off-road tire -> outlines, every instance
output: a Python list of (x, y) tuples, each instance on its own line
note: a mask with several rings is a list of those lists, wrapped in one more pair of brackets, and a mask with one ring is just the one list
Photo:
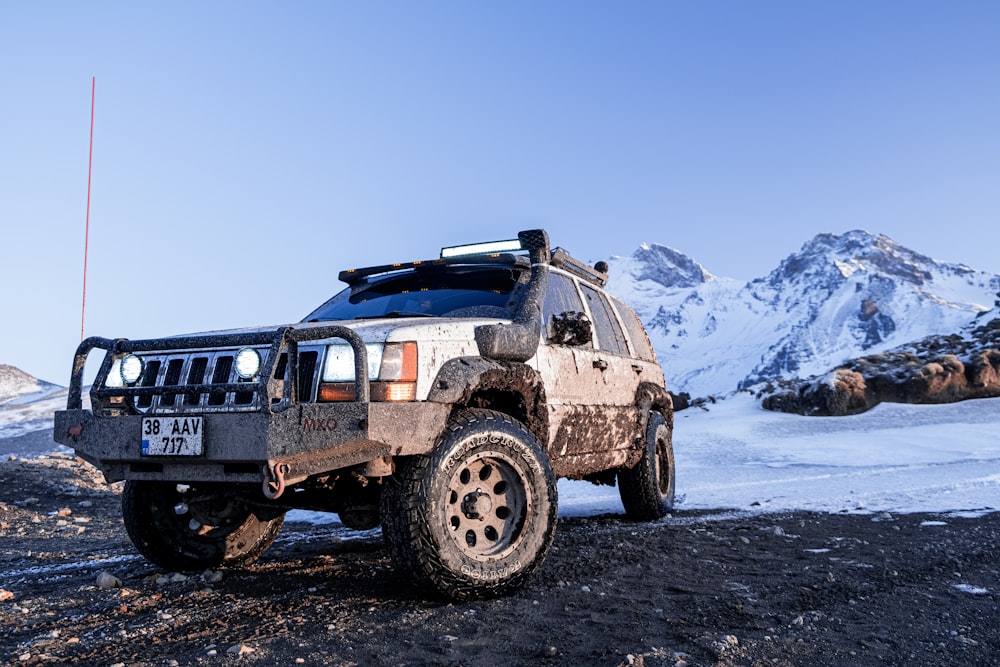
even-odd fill
[(231, 489), (209, 491), (172, 483), (145, 481), (127, 481), (122, 496), (122, 510), (125, 527), (133, 546), (149, 561), (169, 571), (197, 571), (214, 567), (247, 565), (256, 560), (274, 541), (283, 523), (283, 512), (261, 520), (240, 498), (238, 492)]
[(383, 534), (396, 566), (410, 574), (418, 586), (455, 600), (480, 599), (504, 595), (518, 588), (540, 567), (553, 542), (557, 518), (557, 484), (547, 458), (536, 439), (522, 424), (507, 415), (489, 410), (465, 410), (455, 415), (430, 454), (401, 459), (393, 477), (385, 481), (381, 510)]
[(662, 517), (673, 507), (675, 490), (674, 459), (672, 445), (672, 427), (659, 412), (651, 411), (648, 420), (642, 458), (632, 467), (618, 470), (618, 483), (620, 495), (627, 518), (638, 521), (651, 521)]

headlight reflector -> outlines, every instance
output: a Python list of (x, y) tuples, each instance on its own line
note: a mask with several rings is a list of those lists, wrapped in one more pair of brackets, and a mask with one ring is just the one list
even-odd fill
[(129, 385), (135, 384), (141, 377), (143, 373), (145, 364), (141, 358), (131, 353), (122, 358), (120, 366), (120, 375), (124, 384)]
[(380, 370), (378, 378), (384, 381), (403, 381), (414, 382), (417, 378), (417, 343), (412, 341), (399, 343), (386, 343), (383, 351)]
[(239, 350), (235, 356), (235, 370), (240, 379), (245, 380), (250, 380), (257, 376), (260, 371), (262, 363), (260, 354), (257, 350), (253, 348), (246, 347)]

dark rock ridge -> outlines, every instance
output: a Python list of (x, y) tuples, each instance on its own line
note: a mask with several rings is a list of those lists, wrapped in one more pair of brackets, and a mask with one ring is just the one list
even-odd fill
[(946, 403), (969, 399), (1000, 396), (1000, 318), (994, 318), (983, 324), (973, 324), (962, 334), (929, 336), (919, 341), (879, 354), (858, 358), (841, 365), (822, 377), (771, 383), (760, 392), (763, 407), (772, 410), (808, 415), (836, 416), (861, 413), (884, 401), (921, 404)]

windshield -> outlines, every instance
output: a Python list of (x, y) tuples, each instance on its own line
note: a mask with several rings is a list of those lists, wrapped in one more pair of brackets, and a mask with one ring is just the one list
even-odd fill
[(305, 321), (332, 321), (386, 317), (470, 317), (513, 318), (515, 290), (522, 272), (504, 268), (456, 270), (452, 268), (446, 271), (412, 271), (360, 284), (342, 291), (305, 318)]

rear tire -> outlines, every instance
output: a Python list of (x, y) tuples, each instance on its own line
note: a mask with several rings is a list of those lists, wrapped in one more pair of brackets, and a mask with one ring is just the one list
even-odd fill
[(173, 483), (145, 481), (127, 481), (122, 495), (122, 509), (125, 528), (136, 549), (149, 561), (169, 571), (196, 571), (214, 567), (247, 565), (256, 560), (276, 538), (284, 519), (283, 513), (264, 519), (258, 518), (248, 504), (242, 500), (238, 492), (230, 488), (201, 488)]
[(661, 413), (650, 411), (648, 421), (643, 456), (634, 467), (618, 470), (618, 483), (620, 496), (628, 518), (639, 521), (648, 521), (661, 518), (673, 507), (675, 486), (674, 461), (672, 446), (672, 429)]
[(554, 474), (536, 439), (521, 423), (502, 413), (486, 410), (465, 410), (452, 419), (432, 453), (402, 460), (394, 476), (386, 481), (382, 499), (382, 531), (396, 565), (410, 573), (418, 585), (455, 600), (479, 599), (504, 595), (520, 587), (540, 567), (552, 544), (557, 520), (557, 490)]

